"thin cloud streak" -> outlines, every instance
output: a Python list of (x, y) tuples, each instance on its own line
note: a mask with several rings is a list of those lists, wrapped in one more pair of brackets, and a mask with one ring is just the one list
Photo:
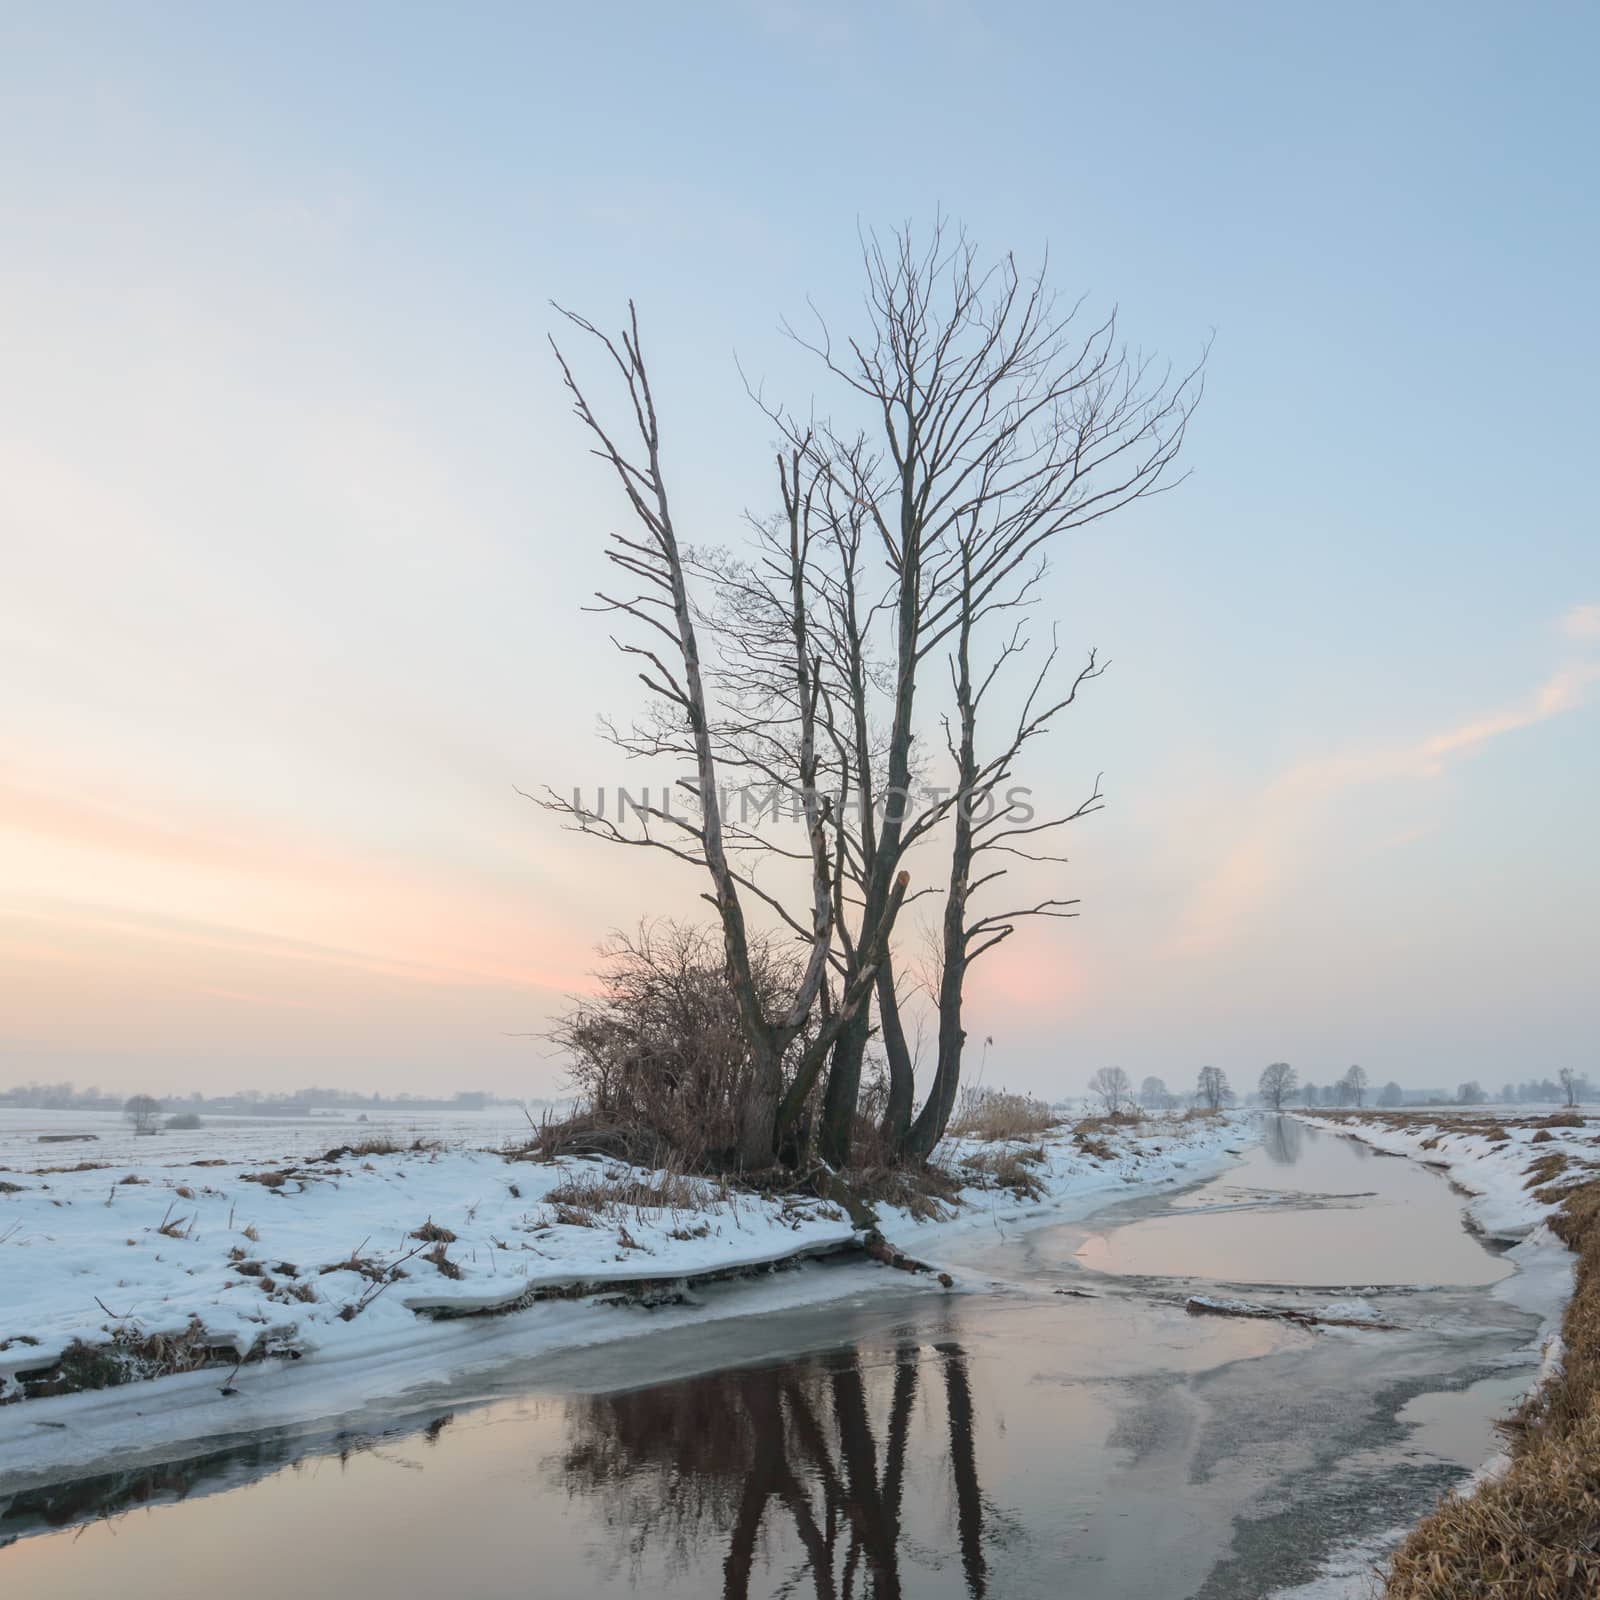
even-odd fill
[[(1296, 878), (1335, 797), (1355, 787), (1397, 781), (1424, 781), (1440, 777), (1451, 763), (1475, 753), (1494, 740), (1574, 711), (1585, 704), (1587, 687), (1600, 677), (1600, 660), (1571, 663), (1554, 672), (1521, 704), (1471, 718), (1455, 727), (1397, 748), (1361, 750), (1297, 763), (1272, 781), (1251, 810), (1249, 830), (1192, 894), (1176, 940), (1179, 951), (1192, 954), (1207, 953), (1227, 945), (1248, 918)], [(1426, 830), (1413, 830), (1389, 841), (1398, 845)]]
[(1561, 619), (1561, 632), (1570, 639), (1579, 640), (1600, 639), (1600, 604), (1590, 603), (1574, 606)]

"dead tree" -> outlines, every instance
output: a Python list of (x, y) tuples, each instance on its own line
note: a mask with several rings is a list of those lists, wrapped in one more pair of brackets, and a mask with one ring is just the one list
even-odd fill
[[(1023, 719), (994, 755), (980, 755), (979, 707), (999, 668), (1026, 644), (1015, 632), (980, 666), (975, 656), (988, 623), (1032, 601), (1052, 543), (1168, 485), (1200, 385), (1199, 367), (1175, 380), (1119, 344), (1115, 316), (1083, 327), (1077, 306), (1059, 307), (1042, 273), (1027, 279), (1011, 257), (984, 271), (970, 241), (938, 225), (920, 247), (909, 229), (863, 242), (869, 322), (862, 336), (836, 341), (825, 324), (796, 337), (844, 388), (866, 420), (855, 434), (834, 423), (809, 435), (889, 576), (886, 588), (869, 592), (862, 567), (843, 562), (833, 574), (842, 605), (887, 633), (882, 791), (865, 810), (856, 868), (856, 951), (874, 950), (906, 852), (946, 822), (951, 848), (938, 994), (940, 1063), (914, 1126), (912, 1070), (887, 950), (874, 985), (890, 1077), (888, 1132), (907, 1152), (925, 1153), (942, 1133), (953, 1107), (962, 1051), (961, 996), (970, 961), (1008, 937), (1023, 917), (1070, 915), (1071, 902), (1051, 895), (1002, 912), (969, 913), (970, 897), (1003, 874), (972, 872), (982, 848), (1042, 861), (1024, 842), (1098, 808), (1099, 795), (1042, 822), (1021, 822), (1011, 805), (973, 817), (975, 803), (988, 801), (1020, 752), (1099, 670), (1093, 654), (1064, 696), (1050, 702), (1042, 673)], [(956, 775), (955, 793), (918, 804), (917, 712), (925, 667), (943, 656), (950, 661), (955, 708), (948, 744)], [(870, 1020), (864, 1007), (847, 1022), (833, 1048), (825, 1099), (823, 1150), (836, 1163), (847, 1159)], [(873, 719), (854, 703), (839, 732), (854, 743), (858, 779), (873, 771), (864, 743)], [(847, 974), (859, 968), (844, 950)]]
[[(924, 247), (907, 231), (862, 242), (869, 317), (861, 336), (836, 342), (824, 324), (798, 339), (841, 387), (841, 417), (819, 422), (767, 407), (783, 439), (776, 466), (781, 513), (758, 524), (754, 555), (738, 561), (692, 560), (680, 548), (668, 505), (655, 407), (634, 318), (618, 346), (580, 318), (568, 319), (599, 342), (624, 382), (635, 442), (629, 454), (597, 418), (564, 358), (561, 367), (578, 412), (627, 495), (638, 532), (614, 536), (609, 559), (641, 589), (600, 601), (636, 626), (619, 648), (640, 660), (653, 714), (614, 739), (628, 755), (680, 755), (694, 762), (694, 818), (643, 804), (636, 833), (546, 794), (574, 825), (624, 843), (663, 849), (707, 871), (754, 1072), (740, 1148), (747, 1164), (764, 1164), (824, 1068), (821, 1154), (837, 1166), (848, 1161), (874, 1002), (890, 1079), (883, 1128), (894, 1151), (924, 1157), (943, 1134), (957, 1097), (964, 1044), (963, 997), (969, 968), (1029, 919), (1075, 916), (1075, 900), (1032, 890), (1009, 904), (997, 898), (1011, 868), (1059, 865), (1053, 832), (1101, 807), (1098, 779), (1085, 800), (1041, 817), (1010, 788), (1023, 752), (1103, 669), (1094, 652), (1058, 686), (1054, 634), (1033, 671), (1022, 664), (1031, 640), (1020, 619), (1037, 602), (1050, 548), (1063, 537), (1168, 486), (1200, 384), (1199, 367), (1176, 379), (1120, 345), (1114, 314), (1090, 325), (1008, 257), (985, 271), (967, 237), (936, 226)], [(907, 855), (918, 846), (949, 850), (935, 982), (938, 1054), (920, 1111), (891, 938), (907, 891)], [(765, 1015), (753, 981), (744, 903), (752, 896), (804, 946), (804, 979), (780, 1015)], [(726, 772), (799, 798), (806, 839), (797, 847), (723, 814), (721, 776)], [(942, 710), (950, 782), (936, 788), (929, 699), (948, 666), (949, 698)], [(816, 1007), (824, 1018), (786, 1084), (782, 1057)], [(758, 870), (773, 860), (808, 884), (803, 897)], [(1000, 684), (1020, 672), (1021, 712), (1002, 713)], [(700, 628), (720, 642), (717, 665), (702, 666)], [(691, 576), (714, 598), (708, 614), (690, 600)]]
[[(792, 588), (793, 659), (800, 724), (799, 782), (807, 795), (813, 909), (804, 974), (789, 1004), (776, 1016), (767, 1015), (756, 983), (741, 890), (762, 893), (733, 863), (725, 827), (719, 769), (721, 750), (708, 699), (686, 562), (673, 520), (662, 459), (659, 420), (632, 303), (628, 327), (615, 342), (582, 317), (563, 311), (568, 321), (598, 342), (624, 384), (635, 442), (627, 451), (594, 410), (558, 345), (551, 341), (576, 413), (596, 441), (594, 453), (610, 465), (636, 520), (635, 537), (613, 532), (607, 558), (638, 590), (598, 596), (603, 611), (631, 618), (642, 642), (615, 638), (618, 649), (641, 662), (640, 679), (652, 699), (652, 714), (626, 732), (613, 730), (616, 743), (629, 755), (688, 754), (696, 773), (687, 787), (697, 814), (683, 817), (664, 805), (638, 806), (639, 833), (629, 832), (622, 817), (609, 821), (548, 789), (543, 802), (580, 828), (623, 844), (660, 849), (706, 870), (723, 937), (728, 973), (750, 1056), (752, 1084), (741, 1114), (738, 1151), (743, 1166), (768, 1166), (774, 1153), (785, 1051), (806, 1026), (822, 990), (834, 928), (834, 861), (811, 770), (817, 694), (807, 639), (804, 582), (796, 575)], [(906, 885), (903, 874), (829, 1015), (808, 1046), (797, 1071), (813, 1075), (838, 1036), (867, 1002)], [(792, 540), (790, 558), (796, 574), (804, 573), (802, 485), (784, 474), (781, 480)]]

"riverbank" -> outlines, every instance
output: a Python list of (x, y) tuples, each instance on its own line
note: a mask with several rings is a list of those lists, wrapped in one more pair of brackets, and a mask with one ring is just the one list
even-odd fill
[(1507, 1448), (1406, 1536), (1386, 1564), (1383, 1592), (1393, 1600), (1573, 1600), (1600, 1592), (1600, 1120), (1575, 1111), (1504, 1119), (1488, 1113), (1444, 1116), (1373, 1111), (1315, 1118), (1388, 1153), (1413, 1156), (1441, 1169), (1468, 1195), (1467, 1216), (1488, 1238), (1519, 1241), (1511, 1252), (1526, 1271), (1507, 1283), (1546, 1317), (1539, 1382), (1506, 1425)]
[[(860, 1278), (809, 1268), (770, 1282), (774, 1270), (857, 1246), (862, 1235), (839, 1206), (802, 1194), (761, 1193), (602, 1160), (530, 1161), (518, 1140), (487, 1149), (447, 1142), (410, 1125), (402, 1137), (381, 1128), (296, 1131), (290, 1155), (269, 1160), (258, 1129), (242, 1159), (220, 1131), (200, 1156), (192, 1136), (37, 1143), (37, 1133), (0, 1146), (0, 1394), (0, 1452), (10, 1469), (43, 1471), (81, 1461), (115, 1438), (130, 1446), (325, 1415), (411, 1385), (550, 1350), (637, 1336), (643, 1307), (664, 1325), (859, 1292)], [(1082, 1216), (1111, 1197), (1192, 1182), (1227, 1165), (1250, 1133), (1247, 1118), (1170, 1119), (1058, 1132), (1031, 1141), (949, 1142), (939, 1155), (953, 1177), (949, 1202), (877, 1206), (879, 1231), (900, 1251), (926, 1259), (961, 1235), (999, 1223), (1025, 1227)], [(878, 1292), (899, 1292), (927, 1280), (874, 1268)]]

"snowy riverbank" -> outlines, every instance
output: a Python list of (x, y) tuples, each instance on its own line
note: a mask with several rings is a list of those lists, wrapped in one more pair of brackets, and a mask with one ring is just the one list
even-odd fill
[(1463, 1193), (1465, 1217), (1476, 1231), (1502, 1247), (1517, 1271), (1494, 1288), (1494, 1295), (1542, 1319), (1538, 1340), (1544, 1364), (1559, 1356), (1559, 1323), (1573, 1289), (1573, 1255), (1547, 1225), (1561, 1203), (1563, 1183), (1600, 1172), (1600, 1117), (1575, 1118), (1577, 1126), (1559, 1126), (1560, 1113), (1501, 1120), (1485, 1114), (1428, 1116), (1410, 1113), (1361, 1112), (1304, 1119), (1355, 1138), (1390, 1155), (1416, 1159), (1442, 1172)]
[[(680, 1295), (672, 1289), (849, 1247), (856, 1235), (840, 1208), (804, 1196), (763, 1197), (593, 1159), (545, 1163), (519, 1159), (506, 1130), (474, 1147), (471, 1129), (340, 1125), (213, 1129), (136, 1140), (109, 1125), (94, 1140), (42, 1143), (32, 1122), (0, 1128), (0, 1394), (0, 1456), (6, 1474), (67, 1470), (120, 1445), (136, 1447), (309, 1419), (546, 1350), (635, 1336), (661, 1325), (861, 1292), (926, 1290), (928, 1279), (878, 1268), (802, 1271)], [(881, 1231), (901, 1250), (926, 1260), (970, 1229), (1071, 1220), (1124, 1195), (1192, 1182), (1224, 1167), (1252, 1133), (1247, 1117), (1150, 1122), (1097, 1130), (1087, 1149), (1065, 1130), (1038, 1143), (1039, 1158), (1026, 1163), (1037, 1197), (972, 1187), (947, 1217), (917, 1222), (908, 1212), (879, 1206)], [(155, 1367), (247, 1356), (246, 1366), (210, 1365), (83, 1392), (50, 1394), (109, 1360), (123, 1379)], [(607, 1304), (608, 1288), (644, 1282), (660, 1310)], [(939, 1153), (948, 1168), (998, 1148), (951, 1143)]]
[[(1575, 1258), (1549, 1226), (1568, 1184), (1591, 1180), (1600, 1169), (1600, 1118), (1560, 1111), (1503, 1118), (1480, 1108), (1472, 1112), (1398, 1113), (1375, 1110), (1298, 1117), (1310, 1125), (1349, 1136), (1385, 1154), (1417, 1160), (1442, 1172), (1463, 1195), (1468, 1225), (1504, 1250), (1517, 1271), (1492, 1288), (1493, 1297), (1540, 1318), (1532, 1350), (1539, 1358), (1529, 1393), (1559, 1373), (1562, 1359), (1561, 1321), (1574, 1290)], [(1383, 1574), (1391, 1555), (1412, 1530), (1391, 1528), (1347, 1545), (1318, 1580), (1280, 1593), (1276, 1600), (1369, 1600), (1384, 1592)], [(1499, 1452), (1464, 1478), (1459, 1491), (1466, 1494), (1506, 1472), (1511, 1459)]]

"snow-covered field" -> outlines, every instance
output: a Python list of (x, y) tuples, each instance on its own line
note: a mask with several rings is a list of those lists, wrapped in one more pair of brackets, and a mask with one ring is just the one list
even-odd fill
[[(109, 1113), (0, 1112), (0, 1401), (0, 1458), (9, 1468), (66, 1462), (100, 1442), (108, 1419), (168, 1410), (179, 1396), (206, 1396), (191, 1425), (202, 1429), (229, 1369), (212, 1366), (87, 1393), (20, 1396), (67, 1352), (208, 1350), (263, 1357), (235, 1373), (228, 1426), (266, 1426), (279, 1414), (303, 1415), (308, 1394), (323, 1413), (426, 1378), (437, 1382), (480, 1361), (640, 1333), (638, 1320), (595, 1299), (617, 1280), (669, 1280), (750, 1268), (849, 1244), (853, 1229), (840, 1208), (806, 1197), (765, 1198), (679, 1178), (673, 1207), (613, 1203), (596, 1212), (562, 1204), (563, 1190), (658, 1179), (599, 1159), (549, 1164), (516, 1159), (520, 1116), (500, 1113), (224, 1124), (142, 1138)], [(1250, 1133), (1248, 1118), (1151, 1122), (1106, 1133), (1112, 1158), (1090, 1155), (1063, 1134), (1044, 1141), (1044, 1161), (1030, 1167), (1044, 1193), (1026, 1202), (997, 1189), (969, 1190), (953, 1217), (917, 1223), (907, 1212), (879, 1207), (882, 1230), (901, 1250), (925, 1260), (967, 1228), (1068, 1220), (1128, 1193), (1194, 1181), (1226, 1165)], [(671, 1318), (771, 1308), (772, 1286), (716, 1295), (713, 1308), (676, 1308)], [(847, 1274), (795, 1273), (782, 1291), (793, 1299), (848, 1292)], [(947, 1144), (939, 1156), (951, 1167), (980, 1147)], [(506, 1317), (440, 1319), (434, 1315), (512, 1308)], [(404, 1147), (391, 1154), (362, 1149), (382, 1140)], [(65, 1134), (95, 1134), (93, 1141), (42, 1142)], [(885, 1273), (914, 1287), (929, 1280)]]

